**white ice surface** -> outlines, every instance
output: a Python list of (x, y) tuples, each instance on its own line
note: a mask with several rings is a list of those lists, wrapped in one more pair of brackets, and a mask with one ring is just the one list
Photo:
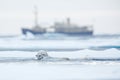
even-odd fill
[(120, 44), (120, 40), (116, 38), (106, 39), (102, 38), (98, 39), (100, 38), (91, 39), (93, 38), (88, 39), (74, 40), (69, 39), (65, 40), (64, 39), (60, 40), (45, 40), (47, 39), (43, 40), (23, 40), (18, 38), (14, 39), (15, 38), (11, 39), (13, 38), (8, 39), (10, 38), (6, 39), (0, 39), (0, 49), (38, 49), (36, 48), (43, 49), (81, 49), (93, 47), (102, 46), (113, 46), (111, 45), (115, 46), (119, 46)]
[[(85, 50), (73, 51), (61, 51), (63, 52), (59, 51), (61, 52), (57, 51), (49, 51), (47, 52), (49, 56), (54, 57), (60, 57), (75, 58), (120, 58), (120, 50), (114, 49), (109, 49), (101, 51), (90, 50), (88, 49), (83, 49)], [(29, 57), (27, 58), (31, 57), (34, 58), (37, 53), (37, 52), (22, 51), (0, 51), (0, 57)]]
[[(64, 63), (64, 62), (59, 63), (49, 62), (45, 62), (33, 61), (31, 62), (22, 62), (4, 63), (0, 63), (0, 80), (115, 80), (115, 79), (119, 80), (120, 78), (120, 63), (114, 63), (114, 62), (107, 64), (109, 63), (99, 63), (99, 64), (96, 62), (84, 63), (78, 64), (73, 62), (71, 65), (69, 62)], [(49, 55), (53, 57), (64, 57), (73, 58), (88, 57), (105, 58), (116, 58), (120, 57), (120, 51), (116, 49), (112, 49), (101, 51), (97, 51), (91, 50), (85, 49), (87, 50), (83, 50), (70, 52), (64, 51), (66, 52), (48, 52), (48, 56)], [(35, 55), (38, 53), (36, 52), (15, 51), (0, 51), (0, 57), (5, 57), (10, 58), (8, 57), (16, 58), (20, 57), (21, 58), (35, 58)]]
[(42, 63), (44, 64), (34, 63), (17, 63), (3, 64), (4, 63), (0, 64), (0, 80), (119, 80), (120, 78), (120, 65), (117, 64), (111, 65), (100, 64), (96, 65), (71, 65), (55, 64), (46, 64)]
[(98, 51), (86, 49), (84, 50), (77, 51), (73, 51), (67, 52), (68, 51), (64, 52), (50, 52), (49, 55), (56, 57), (62, 57), (75, 58), (120, 58), (120, 50), (115, 49), (111, 49), (100, 51)]

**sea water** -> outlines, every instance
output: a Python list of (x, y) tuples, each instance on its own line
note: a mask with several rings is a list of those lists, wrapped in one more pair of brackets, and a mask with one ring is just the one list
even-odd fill
[[(49, 34), (44, 34), (46, 35), (42, 35), (36, 36), (31, 35), (23, 36), (25, 35), (13, 36), (1, 36), (0, 39), (0, 76), (0, 80), (34, 80), (32, 79), (39, 80), (102, 80), (108, 80), (106, 79), (113, 80), (119, 80), (120, 78), (120, 35), (105, 35), (85, 36), (86, 37), (81, 36), (77, 36), (73, 37), (64, 35), (54, 35), (50, 36)], [(43, 60), (38, 60), (35, 56), (38, 52), (39, 50), (43, 50), (47, 51), (48, 55), (53, 58), (67, 58), (70, 60), (54, 60), (56, 59), (50, 60), (51, 59)]]

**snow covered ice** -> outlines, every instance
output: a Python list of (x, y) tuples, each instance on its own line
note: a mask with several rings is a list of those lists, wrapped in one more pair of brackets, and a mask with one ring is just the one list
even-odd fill
[[(120, 78), (120, 61), (100, 61), (102, 60), (96, 61), (83, 61), (77, 60), (73, 61), (59, 60), (59, 61), (48, 59), (41, 61), (42, 60), (37, 60), (35, 56), (37, 53), (38, 52), (22, 51), (1, 51), (0, 54), (0, 69), (1, 73), (0, 74), (4, 76), (0, 76), (0, 80), (11, 80), (9, 79), (16, 80), (27, 80), (25, 79), (31, 80), (35, 79), (36, 80), (41, 80), (39, 79), (46, 80), (67, 80), (65, 79), (72, 80), (80, 79), (85, 80), (95, 80), (104, 79), (102, 80), (109, 79), (113, 79), (111, 80), (117, 79), (119, 80)], [(82, 59), (87, 57), (88, 58), (101, 58), (99, 59), (107, 58), (111, 58), (109, 59), (115, 58), (119, 58), (120, 56), (120, 51), (115, 49), (107, 49), (109, 50), (99, 51), (88, 50), (72, 51), (74, 52), (68, 51), (63, 52), (65, 51), (60, 52), (54, 51), (48, 51), (48, 55), (49, 55), (54, 58), (54, 57), (61, 58), (66, 57), (72, 59)]]
[[(75, 38), (63, 36), (58, 38), (53, 39), (44, 37), (31, 37), (26, 38), (24, 37), (16, 36), (14, 37), (0, 37), (0, 80), (119, 80), (120, 78), (120, 36), (105, 36), (85, 37), (73, 37)], [(36, 56), (38, 54), (39, 50), (45, 50), (46, 52), (42, 51), (46, 54), (45, 58), (43, 58), (39, 60)]]

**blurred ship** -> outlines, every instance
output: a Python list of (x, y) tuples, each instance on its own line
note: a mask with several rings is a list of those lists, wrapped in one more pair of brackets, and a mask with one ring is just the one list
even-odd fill
[(79, 26), (75, 24), (72, 24), (70, 20), (70, 18), (67, 18), (66, 22), (55, 22), (54, 25), (50, 26), (49, 28), (45, 28), (38, 25), (38, 14), (36, 9), (35, 14), (35, 26), (31, 29), (26, 28), (22, 28), (22, 33), (25, 35), (27, 35), (27, 33), (32, 33), (34, 35), (39, 35), (48, 33), (52, 34), (50, 33), (55, 34), (61, 34), (73, 36), (88, 36), (93, 35), (93, 27), (91, 26)]

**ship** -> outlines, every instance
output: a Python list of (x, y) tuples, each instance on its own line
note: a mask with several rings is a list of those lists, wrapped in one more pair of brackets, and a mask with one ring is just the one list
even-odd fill
[(71, 22), (70, 18), (67, 18), (65, 22), (56, 22), (51, 26), (47, 27), (49, 28), (39, 26), (38, 23), (38, 13), (36, 8), (35, 13), (35, 26), (34, 27), (30, 29), (26, 28), (22, 28), (22, 34), (27, 35), (27, 33), (32, 33), (34, 35), (42, 35), (47, 33), (52, 34), (60, 34), (74, 36), (89, 36), (93, 35), (93, 26), (79, 26), (75, 24), (71, 23)]

